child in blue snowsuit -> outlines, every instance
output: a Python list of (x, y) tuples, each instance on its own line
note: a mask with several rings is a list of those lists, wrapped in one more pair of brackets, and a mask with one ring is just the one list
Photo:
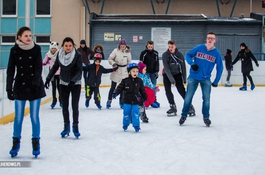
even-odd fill
[(122, 98), (123, 106), (123, 127), (124, 131), (126, 131), (132, 120), (132, 124), (135, 130), (136, 133), (140, 130), (139, 111), (139, 104), (142, 104), (142, 99), (145, 101), (147, 97), (145, 91), (145, 90), (142, 79), (138, 77), (137, 78), (139, 66), (135, 63), (131, 63), (127, 66), (127, 70), (130, 76), (126, 78), (121, 81), (121, 82), (118, 86), (113, 94), (113, 98), (116, 98), (116, 96), (122, 93), (123, 94)]

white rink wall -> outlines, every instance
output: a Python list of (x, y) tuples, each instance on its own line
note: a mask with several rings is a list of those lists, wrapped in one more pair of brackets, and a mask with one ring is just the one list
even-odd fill
[[(14, 113), (14, 102), (7, 99), (6, 88), (6, 69), (0, 69), (0, 118), (4, 117), (10, 114)], [(255, 63), (253, 61), (253, 65), (254, 71), (250, 72), (253, 79), (255, 84), (258, 85), (265, 86), (265, 62), (263, 61), (259, 61), (259, 67), (256, 67)], [(243, 80), (241, 72), (241, 62), (239, 61), (234, 65), (234, 69), (231, 74), (230, 82), (235, 85), (242, 85)], [(102, 77), (102, 81), (101, 86), (110, 86), (111, 82), (110, 78), (110, 74), (103, 74)], [(221, 80), (220, 79), (219, 85), (224, 85), (226, 81), (227, 72), (224, 64), (224, 69)], [(163, 68), (162, 61), (160, 61), (160, 68), (159, 77), (157, 82), (159, 85), (163, 85), (162, 74), (161, 76), (162, 68)], [(49, 70), (48, 65), (43, 68), (43, 77), (44, 83)], [(43, 101), (51, 98), (51, 88), (47, 90), (46, 91), (46, 97), (41, 100)], [(106, 68), (111, 68), (107, 60), (102, 60), (101, 65), (105, 67)], [(215, 68), (214, 68), (211, 79), (213, 80), (215, 77)], [(189, 71), (190, 67), (188, 64), (186, 64), (187, 68), (187, 75), (189, 75)], [(133, 62), (138, 63), (138, 60), (133, 60)], [(84, 86), (84, 82), (82, 79), (82, 86)], [(28, 107), (28, 102), (26, 107)]]

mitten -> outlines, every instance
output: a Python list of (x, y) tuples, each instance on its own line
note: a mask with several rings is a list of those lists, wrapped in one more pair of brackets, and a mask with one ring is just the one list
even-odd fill
[(35, 85), (32, 85), (30, 89), (31, 94), (36, 94), (36, 93), (38, 89), (39, 88)]
[(156, 86), (155, 88), (155, 92), (159, 92), (160, 91), (159, 86)]
[(213, 83), (212, 84), (213, 87), (216, 87), (219, 86)]
[(7, 95), (8, 99), (13, 101), (14, 99), (14, 94), (12, 90), (8, 90), (10, 91), (7, 91)]
[(199, 68), (200, 67), (196, 64), (192, 65), (191, 68), (195, 71), (197, 71)]
[(155, 78), (157, 79), (159, 75), (158, 76), (158, 72), (155, 73)]
[(49, 89), (49, 86), (50, 80), (46, 79), (45, 84), (44, 85), (46, 89)]

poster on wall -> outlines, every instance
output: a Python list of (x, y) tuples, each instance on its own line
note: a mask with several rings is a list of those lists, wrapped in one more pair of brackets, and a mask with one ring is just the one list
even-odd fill
[(170, 39), (171, 41), (171, 28), (169, 27), (152, 27), (151, 30), (151, 38), (153, 42), (154, 40), (154, 49), (159, 52), (159, 57), (162, 57), (162, 55), (168, 48), (168, 44), (167, 44)]
[(115, 41), (116, 41), (120, 40), (118, 39), (121, 38), (121, 35), (115, 35)]
[(133, 36), (133, 42), (138, 42), (138, 36)]
[(114, 33), (104, 33), (104, 41), (114, 41)]

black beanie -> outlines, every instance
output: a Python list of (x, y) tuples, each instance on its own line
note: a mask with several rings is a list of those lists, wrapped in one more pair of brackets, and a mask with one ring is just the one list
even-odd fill
[(232, 51), (229, 49), (227, 49), (227, 54), (231, 54)]
[(247, 47), (245, 43), (241, 43), (240, 46)]
[(85, 44), (86, 46), (86, 41), (85, 40), (81, 40), (80, 43), (81, 44)]

